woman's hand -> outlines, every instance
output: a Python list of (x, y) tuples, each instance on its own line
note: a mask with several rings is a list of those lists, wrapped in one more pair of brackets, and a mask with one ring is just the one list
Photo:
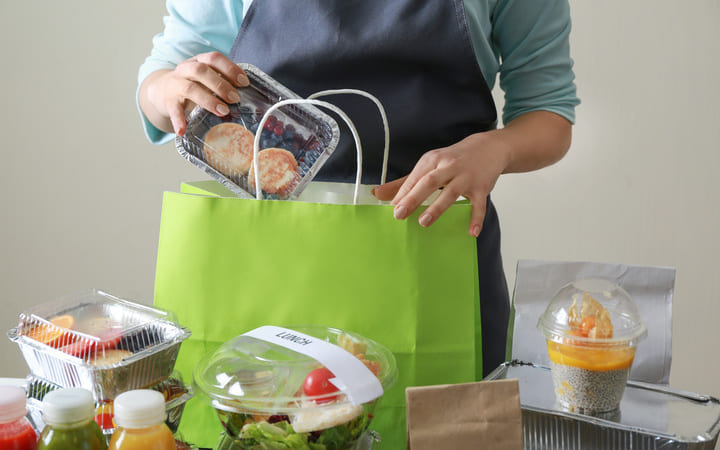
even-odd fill
[(140, 89), (139, 100), (140, 106), (150, 122), (162, 131), (183, 135), (186, 129), (185, 111), (197, 105), (221, 117), (229, 113), (228, 103), (235, 103), (241, 100), (235, 88), (249, 85), (249, 81), (243, 70), (225, 56), (217, 52), (210, 52), (197, 55), (178, 64), (174, 70), (160, 70), (153, 73), (145, 79)]
[(390, 200), (394, 207), (394, 217), (401, 220), (406, 218), (432, 194), (442, 187), (440, 194), (419, 217), (420, 226), (428, 227), (461, 196), (468, 198), (473, 205), (468, 232), (476, 238), (480, 233), (486, 212), (486, 200), (501, 174), (515, 172), (525, 172), (542, 168), (562, 159), (569, 147), (571, 136), (571, 123), (559, 115), (545, 111), (535, 111), (519, 116), (502, 129), (474, 134), (451, 146), (427, 152), (422, 156), (408, 176), (374, 188), (375, 196), (381, 200)]
[(477, 238), (481, 230), (486, 210), (486, 199), (507, 164), (509, 150), (503, 141), (494, 137), (493, 132), (474, 134), (451, 146), (425, 153), (416, 164), (411, 173), (407, 176), (375, 188), (375, 196), (383, 201), (392, 199), (391, 204), (395, 206), (393, 215), (397, 219), (405, 219), (432, 194), (437, 190), (443, 188), (438, 196), (419, 218), (420, 225), (424, 227), (429, 226), (462, 195), (472, 202), (472, 210), (469, 233)]

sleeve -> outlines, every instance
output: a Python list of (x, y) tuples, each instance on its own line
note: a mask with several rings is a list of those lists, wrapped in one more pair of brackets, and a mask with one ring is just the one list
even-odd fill
[(492, 12), (493, 29), (492, 34), (493, 44), (501, 59), (500, 70), (500, 85), (505, 93), (505, 105), (503, 113), (503, 122), (507, 124), (519, 115), (536, 110), (544, 110), (556, 113), (575, 123), (575, 108), (580, 102), (577, 96), (569, 40), (571, 25), (569, 0), (499, 0)]
[(195, 55), (206, 52), (217, 51), (228, 55), (239, 29), (244, 13), (251, 2), (247, 0), (217, 0), (200, 2), (196, 0), (166, 0), (168, 15), (163, 18), (164, 26), (163, 32), (155, 36), (152, 41), (153, 46), (150, 54), (139, 68), (136, 101), (146, 136), (153, 144), (163, 144), (171, 140), (174, 135), (159, 130), (148, 121), (139, 106), (139, 88), (149, 74), (162, 69), (173, 69), (179, 63)]

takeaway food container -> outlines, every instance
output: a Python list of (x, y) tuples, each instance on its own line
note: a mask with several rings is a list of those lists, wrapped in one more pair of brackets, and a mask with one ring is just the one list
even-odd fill
[[(178, 372), (173, 372), (170, 377), (147, 388), (161, 392), (165, 398), (167, 416), (165, 422), (173, 433), (177, 431), (186, 402), (194, 395), (191, 386), (184, 384), (182, 377)], [(56, 384), (30, 375), (26, 379), (26, 385), (28, 417), (39, 434), (44, 427), (42, 412), (42, 401), (47, 393), (62, 388)], [(112, 423), (113, 411), (113, 400), (105, 400), (96, 402), (96, 421), (101, 421), (100, 425), (108, 442), (115, 428)]]
[[(333, 448), (346, 449), (357, 448), (371, 423), (372, 414), (380, 398), (375, 398), (360, 404), (351, 402), (345, 390), (333, 388), (319, 393), (307, 386), (311, 378), (325, 369), (316, 359), (281, 345), (246, 335), (241, 335), (223, 344), (200, 360), (193, 372), (197, 395), (214, 408), (226, 432), (219, 444), (224, 448), (243, 448), (244, 441), (268, 444), (305, 445), (309, 442), (325, 443), (331, 440)], [(320, 326), (297, 326), (283, 333), (291, 336), (295, 334), (334, 345), (345, 350), (350, 362), (357, 366), (358, 360), (362, 361), (359, 367), (369, 368), (368, 376), (375, 377), (382, 387), (380, 394), (394, 383), (397, 377), (396, 363), (393, 354), (381, 344), (351, 332)]]
[(306, 104), (291, 104), (282, 106), (269, 116), (266, 123), (260, 128), (260, 121), (267, 110), (280, 101), (302, 98), (251, 64), (239, 64), (249, 78), (249, 86), (236, 89), (241, 99), (238, 103), (229, 105), (230, 113), (224, 117), (218, 117), (198, 106), (189, 114), (186, 135), (176, 137), (176, 148), (185, 159), (205, 172), (241, 198), (256, 198), (253, 165), (253, 145), (256, 134), (260, 134), (258, 158), (263, 199), (295, 199), (313, 178), (336, 148), (340, 137), (338, 125), (331, 117), (312, 105)]
[(623, 394), (638, 343), (647, 335), (647, 330), (630, 295), (618, 285), (606, 279), (581, 279), (569, 283), (558, 291), (538, 321), (538, 328), (545, 336), (552, 372), (555, 393), (559, 404), (570, 411), (592, 414), (610, 413), (618, 407)]
[(180, 326), (172, 313), (123, 300), (101, 291), (94, 289), (36, 306), (20, 314), (18, 326), (8, 332), (8, 337), (18, 344), (32, 375), (62, 387), (81, 387), (91, 391), (96, 401), (110, 399), (125, 391), (151, 386), (169, 377), (172, 372), (180, 345), (191, 334), (188, 329)]

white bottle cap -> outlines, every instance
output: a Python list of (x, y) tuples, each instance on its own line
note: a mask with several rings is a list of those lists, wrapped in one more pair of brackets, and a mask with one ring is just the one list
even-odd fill
[(26, 394), (23, 388), (16, 386), (0, 386), (0, 423), (12, 422), (21, 418), (26, 415)]
[(93, 418), (94, 414), (93, 398), (91, 392), (85, 389), (79, 388), (66, 388), (53, 391), (46, 394), (43, 400), (43, 418), (44, 422), (50, 425), (69, 424), (88, 421)]
[(164, 422), (166, 418), (165, 401), (164, 396), (160, 393), (153, 390), (144, 389), (142, 390), (134, 390), (123, 393), (116, 397), (114, 401), (114, 421), (118, 427), (129, 428), (144, 428), (154, 426)]

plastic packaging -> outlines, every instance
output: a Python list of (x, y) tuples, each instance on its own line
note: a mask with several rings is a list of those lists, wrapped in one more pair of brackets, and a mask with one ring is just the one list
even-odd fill
[(26, 399), (24, 389), (14, 386), (0, 386), (0, 449), (7, 450), (35, 450), (37, 446), (37, 441), (38, 437), (29, 420), (25, 417), (26, 413)]
[[(223, 344), (200, 360), (194, 371), (194, 381), (198, 395), (215, 409), (226, 432), (223, 445), (240, 448), (249, 442), (258, 442), (266, 445), (307, 446), (311, 443), (323, 444), (334, 438), (333, 448), (352, 449), (369, 426), (373, 411), (380, 398), (354, 404), (349, 398), (351, 387), (340, 389), (332, 385), (346, 383), (348, 379), (337, 382), (316, 359), (286, 347), (247, 335), (241, 335)], [(396, 363), (393, 355), (387, 348), (371, 340), (350, 332), (319, 326), (297, 326), (277, 334), (303, 345), (305, 335), (343, 350), (350, 362), (359, 363), (362, 370), (368, 370), (385, 391), (395, 382), (397, 375)]]
[(18, 326), (8, 333), (9, 338), (17, 343), (33, 375), (63, 387), (82, 387), (90, 390), (95, 400), (110, 399), (125, 391), (152, 385), (168, 377), (173, 370), (181, 342), (191, 334), (188, 329), (179, 326), (173, 314), (143, 305), (123, 300), (101, 291), (94, 289), (43, 304), (23, 312), (19, 318)]
[[(253, 155), (253, 142), (260, 120), (267, 109), (282, 100), (301, 98), (253, 65), (240, 64), (250, 80), (249, 86), (236, 89), (241, 98), (240, 102), (230, 105), (230, 114), (221, 118), (197, 106), (188, 116), (188, 126), (185, 135), (176, 137), (176, 146), (180, 154), (190, 162), (203, 170), (237, 195), (244, 198), (256, 198), (251, 168)], [(259, 159), (262, 199), (293, 199), (297, 197), (335, 149), (339, 140), (339, 129), (337, 123), (329, 116), (312, 105), (292, 104), (283, 107), (270, 117), (261, 131)]]
[(538, 328), (546, 337), (557, 401), (564, 408), (570, 411), (588, 414), (603, 414), (612, 413), (620, 403), (638, 343), (647, 335), (647, 330), (630, 295), (615, 283), (602, 279), (581, 279), (570, 283), (559, 290), (550, 303), (538, 322)]
[(176, 450), (176, 443), (172, 433), (165, 423), (165, 400), (161, 393), (151, 390), (133, 390), (120, 395), (114, 400), (115, 420), (118, 427), (113, 434), (109, 446), (109, 450), (142, 450), (146, 449), (163, 450)]
[(43, 400), (43, 419), (46, 424), (41, 434), (38, 449), (43, 450), (63, 450), (67, 449), (88, 450), (103, 450), (107, 449), (106, 441), (97, 423), (93, 420), (94, 410), (92, 396), (89, 391), (81, 388), (69, 388), (52, 391), (48, 393)]
[[(186, 403), (194, 395), (191, 386), (184, 384), (181, 374), (177, 371), (172, 373), (170, 377), (148, 388), (164, 394), (167, 417), (165, 422), (173, 433), (177, 431)], [(30, 375), (27, 379), (26, 387), (27, 397), (28, 416), (35, 429), (41, 431), (45, 424), (42, 418), (42, 400), (47, 393), (61, 388), (60, 386)], [(94, 419), (100, 426), (108, 442), (115, 429), (114, 420), (114, 405), (112, 400), (101, 400), (95, 402), (95, 414)]]

